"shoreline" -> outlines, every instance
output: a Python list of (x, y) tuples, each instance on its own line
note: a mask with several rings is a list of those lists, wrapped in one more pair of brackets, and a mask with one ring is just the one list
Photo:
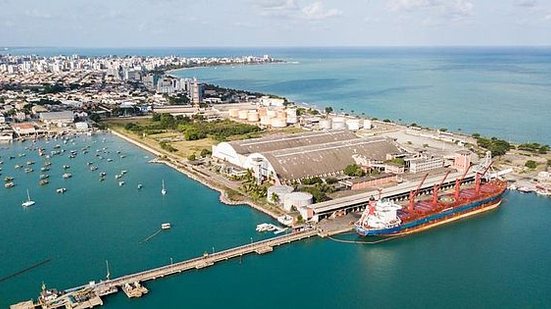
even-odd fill
[[(210, 182), (187, 168), (183, 165), (178, 165), (170, 161), (171, 160), (167, 155), (167, 159), (160, 159), (156, 161), (168, 166), (185, 175), (189, 178), (219, 193), (219, 199), (221, 203), (230, 206), (242, 206), (246, 205), (271, 217), (276, 220), (280, 216), (275, 213), (262, 207), (257, 205), (253, 202), (248, 200), (242, 201), (232, 201), (227, 196), (227, 191)], [(124, 134), (112, 129), (107, 129), (108, 132), (144, 150), (153, 154), (158, 157), (166, 156), (165, 154), (149, 146), (139, 142), (130, 137), (129, 137)]]

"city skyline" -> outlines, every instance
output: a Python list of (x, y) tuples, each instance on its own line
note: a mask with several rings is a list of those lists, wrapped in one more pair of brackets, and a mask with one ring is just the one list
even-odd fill
[(213, 0), (209, 1), (143, 0), (136, 1), (122, 0), (111, 3), (104, 1), (92, 4), (85, 1), (56, 1), (48, 4), (35, 0), (0, 0), (1, 11), (0, 46), (119, 47), (223, 47), (256, 46), (261, 47), (300, 46), (540, 46), (551, 45), (551, 4), (540, 0), (506, 0), (499, 4), (473, 0), (393, 0), (351, 1), (344, 3), (334, 0), (240, 0), (230, 3)]

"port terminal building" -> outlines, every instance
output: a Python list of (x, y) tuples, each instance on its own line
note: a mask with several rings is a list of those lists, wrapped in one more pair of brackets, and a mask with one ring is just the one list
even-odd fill
[(223, 142), (213, 146), (212, 156), (220, 163), (227, 164), (243, 169), (251, 169), (259, 180), (268, 180), (278, 184), (287, 184), (307, 178), (316, 177), (335, 177), (341, 175), (346, 167), (351, 164), (355, 164), (354, 156), (360, 155), (375, 161), (383, 161), (391, 159), (395, 156), (401, 154), (402, 150), (391, 140), (383, 137), (359, 138), (352, 132), (345, 130), (310, 132), (306, 133), (289, 135), (276, 135), (260, 138), (228, 142)]

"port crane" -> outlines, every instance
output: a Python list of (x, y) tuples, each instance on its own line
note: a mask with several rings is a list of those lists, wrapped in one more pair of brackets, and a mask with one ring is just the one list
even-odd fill
[(414, 210), (415, 199), (418, 194), (421, 187), (425, 181), (429, 174), (425, 174), (421, 181), (415, 190), (411, 191), (410, 192), (409, 197), (408, 210), (409, 212), (413, 212)]
[(437, 205), (438, 201), (438, 195), (441, 188), (447, 177), (450, 173), (452, 171), (448, 170), (439, 184), (434, 186), (433, 188), (432, 203), (435, 207)]

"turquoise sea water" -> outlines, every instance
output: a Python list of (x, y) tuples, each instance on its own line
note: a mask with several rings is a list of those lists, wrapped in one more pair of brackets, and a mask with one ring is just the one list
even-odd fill
[(425, 126), (494, 136), (517, 142), (533, 141), (551, 143), (551, 90), (551, 49), (509, 48), (483, 49), (479, 48), (397, 49), (308, 50), (292, 53), (282, 53), (281, 57), (291, 63), (256, 66), (213, 67), (179, 71), (177, 75), (187, 77), (195, 76), (204, 81), (238, 89), (246, 89), (277, 94), (298, 102), (304, 102), (319, 107), (332, 106), (335, 111), (359, 115), (363, 114), (382, 119), (387, 118), (409, 124), (414, 122)]
[[(346, 244), (325, 239), (311, 239), (279, 248), (266, 256), (253, 255), (219, 264), (213, 267), (147, 283), (150, 293), (142, 299), (130, 300), (122, 293), (105, 299), (107, 308), (213, 308), (279, 308), (283, 306), (308, 308), (425, 307), (461, 308), (470, 307), (550, 307), (551, 243), (547, 237), (551, 207), (550, 199), (510, 192), (499, 210), (417, 235), (377, 245)], [(50, 263), (0, 283), (0, 308), (37, 296), (43, 279), (50, 287), (66, 288), (102, 278), (105, 274), (105, 259), (109, 260), (113, 277), (175, 261), (240, 244), (266, 236), (254, 232), (256, 224), (272, 220), (248, 207), (223, 206), (218, 200), (218, 194), (163, 165), (148, 164), (151, 155), (115, 137), (108, 136), (79, 137), (62, 148), (79, 150), (86, 145), (91, 145), (90, 153), (69, 160), (68, 153), (53, 158), (49, 185), (40, 187), (38, 181), (41, 158), (25, 150), (29, 142), (0, 147), (1, 177), (16, 176), (16, 187), (9, 190), (0, 187), (0, 278), (50, 257)], [(222, 85), (272, 92), (323, 106), (327, 103), (349, 110), (348, 104), (358, 104), (354, 110), (383, 118), (400, 118), (434, 126), (458, 127), (513, 139), (526, 139), (550, 142), (548, 126), (549, 50), (530, 50), (520, 49), (491, 55), (477, 54), (470, 68), (428, 73), (426, 68), (436, 63), (465, 62), (469, 51), (456, 55), (419, 51), (415, 53), (372, 51), (373, 55), (366, 57), (365, 50), (330, 51), (318, 50), (249, 50), (251, 54), (267, 53), (291, 60), (299, 60), (299, 64), (206, 69), (183, 72), (185, 76), (195, 75)], [(409, 103), (391, 98), (436, 97), (432, 91), (442, 91), (453, 102), (485, 99), (487, 103), (477, 105), (480, 110), (492, 107), (485, 123), (474, 122), (464, 107), (461, 116), (447, 112), (453, 105), (442, 107), (443, 101), (419, 100), (413, 109), (404, 108)], [(423, 91), (410, 89), (372, 94), (372, 100), (344, 100), (356, 91), (361, 99), (370, 85), (380, 82), (383, 89), (406, 82), (410, 85), (434, 84)], [(214, 51), (145, 50), (138, 52), (156, 54), (241, 55), (247, 50)], [(515, 99), (536, 108), (536, 113), (495, 107), (511, 104)], [(144, 243), (140, 242), (156, 231), (162, 222), (172, 222), (173, 228)], [(477, 81), (498, 80), (495, 87), (511, 91), (502, 97), (495, 97), (500, 91), (478, 85)], [(29, 160), (36, 161), (35, 172), (28, 174), (13, 167)], [(28, 188), (37, 205), (28, 209), (20, 207)], [(119, 187), (113, 175), (127, 169), (126, 186)], [(71, 165), (72, 179), (61, 179), (63, 164)], [(99, 160), (95, 151), (104, 147), (110, 152), (101, 155), (114, 161)], [(480, 89), (478, 95), (462, 89), (456, 83)], [(166, 183), (168, 194), (162, 198), (160, 191), (162, 178)], [(95, 173), (88, 170), (86, 162), (94, 162), (99, 168)], [(49, 151), (57, 142), (39, 141)], [(100, 171), (108, 172), (105, 183), (98, 182)], [(55, 194), (55, 187), (68, 187), (64, 195)], [(51, 49), (49, 53), (72, 53), (76, 51)], [(109, 50), (130, 55), (138, 50)], [(106, 50), (88, 50), (88, 54), (106, 54)], [(20, 153), (27, 153), (27, 157), (8, 159)], [(428, 116), (418, 112), (423, 108), (432, 111)], [(525, 80), (537, 85), (519, 86)], [(117, 149), (128, 157), (122, 159), (116, 153)], [(138, 183), (145, 185), (140, 193), (136, 188)], [(344, 239), (356, 239), (355, 235), (343, 235)], [(332, 100), (324, 101), (327, 95), (333, 95)], [(496, 68), (492, 70), (488, 67), (493, 61)], [(501, 80), (516, 80), (508, 84)]]
[[(549, 292), (551, 265), (550, 244), (547, 235), (551, 206), (549, 199), (509, 192), (502, 207), (496, 211), (417, 235), (377, 245), (345, 244), (326, 239), (312, 239), (277, 248), (274, 252), (263, 256), (250, 256), (218, 264), (214, 267), (148, 283), (151, 293), (139, 300), (130, 300), (122, 293), (105, 299), (107, 308), (157, 308), (204, 307), (251, 308), (279, 308), (285, 303), (308, 308), (363, 308), (367, 306), (424, 308), (428, 306), (451, 307), (551, 307)], [(51, 257), (51, 262), (31, 271), (0, 283), (0, 307), (36, 296), (43, 280), (51, 287), (66, 288), (103, 278), (105, 271), (105, 259), (109, 260), (113, 277), (164, 264), (199, 255), (206, 251), (217, 250), (264, 237), (254, 231), (255, 224), (271, 221), (266, 216), (246, 207), (225, 206), (219, 203), (218, 194), (163, 165), (148, 164), (149, 154), (113, 136), (79, 137), (63, 147), (69, 150), (91, 145), (91, 152), (71, 160), (66, 155), (53, 157), (49, 186), (38, 187), (38, 171), (28, 174), (13, 167), (34, 159), (36, 171), (43, 160), (23, 149), (31, 143), (17, 144), (0, 150), (4, 162), (2, 174), (15, 176), (16, 187), (10, 190), (0, 188), (0, 210), (2, 221), (0, 228), (0, 276), (4, 276)], [(171, 222), (174, 228), (160, 234), (147, 243), (140, 242), (159, 228), (162, 222)], [(20, 206), (28, 188), (37, 204), (28, 210)], [(119, 187), (113, 175), (127, 169), (126, 186)], [(66, 180), (61, 178), (64, 164), (70, 164), (73, 178)], [(104, 158), (113, 158), (113, 162), (97, 159), (95, 150), (107, 147)], [(162, 178), (167, 183), (168, 194), (163, 198), (159, 192)], [(86, 162), (94, 162), (99, 168), (95, 173), (88, 170)], [(105, 183), (97, 181), (100, 170), (108, 173)], [(61, 186), (69, 188), (64, 195), (57, 195), (54, 189)], [(38, 142), (49, 151), (55, 143)], [(7, 159), (20, 153), (28, 153), (25, 158)], [(143, 183), (144, 189), (138, 193), (136, 183)], [(122, 159), (115, 153), (118, 149), (127, 157)], [(343, 239), (356, 239), (355, 235), (343, 235)]]

